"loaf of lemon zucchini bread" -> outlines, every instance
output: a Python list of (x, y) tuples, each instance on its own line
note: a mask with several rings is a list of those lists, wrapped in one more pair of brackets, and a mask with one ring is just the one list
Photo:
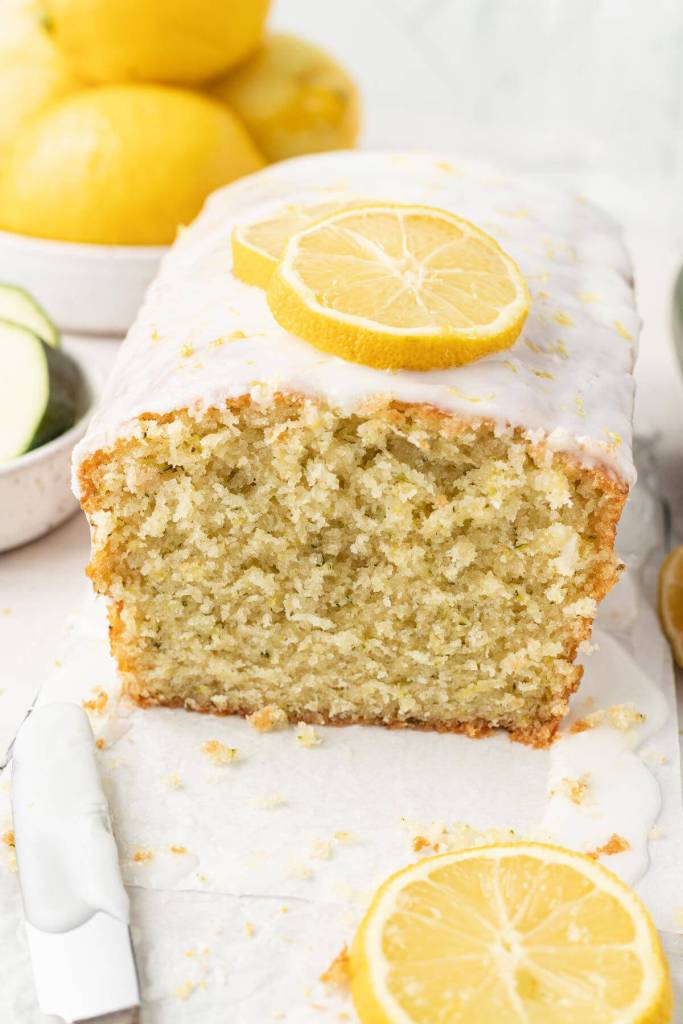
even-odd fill
[[(596, 606), (618, 577), (619, 563), (613, 549), (616, 526), (634, 474), (630, 447), (634, 348), (639, 327), (628, 260), (617, 228), (608, 216), (577, 197), (480, 167), (425, 155), (338, 153), (287, 161), (220, 190), (173, 245), (122, 348), (108, 388), (74, 459), (74, 483), (92, 530), (90, 577), (109, 602), (112, 649), (127, 692), (138, 703), (242, 715), (273, 707), (294, 721), (415, 726), (479, 734), (501, 726), (517, 739), (539, 745), (549, 742), (581, 677), (576, 651), (590, 635)], [(334, 354), (289, 333), (276, 321), (264, 291), (233, 273), (231, 238), (246, 227), (317, 205), (381, 202), (428, 205), (469, 219), (495, 239), (521, 270), (530, 294), (529, 316), (514, 345), (461, 366), (424, 370), (378, 369)]]

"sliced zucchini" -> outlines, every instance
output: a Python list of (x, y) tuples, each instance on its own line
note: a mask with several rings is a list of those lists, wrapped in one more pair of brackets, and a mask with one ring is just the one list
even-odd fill
[(57, 328), (37, 302), (23, 289), (12, 284), (0, 283), (0, 319), (12, 321), (30, 329), (52, 347), (57, 349), (60, 345), (60, 334)]
[(0, 463), (5, 462), (45, 443), (69, 429), (76, 422), (80, 382), (80, 372), (76, 363), (64, 352), (50, 347), (36, 334), (27, 328), (9, 321), (0, 320), (0, 459)]

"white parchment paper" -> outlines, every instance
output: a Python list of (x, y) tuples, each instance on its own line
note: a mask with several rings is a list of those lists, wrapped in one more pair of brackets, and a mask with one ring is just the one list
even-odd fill
[[(551, 751), (534, 751), (498, 735), (479, 741), (460, 736), (356, 727), (258, 733), (244, 721), (158, 709), (143, 711), (122, 703), (107, 645), (104, 607), (91, 597), (71, 627), (60, 667), (46, 684), (41, 700), (89, 701), (91, 722), (102, 747), (101, 768), (133, 911), (133, 932), (144, 996), (143, 1023), (258, 1024), (272, 1020), (299, 1022), (355, 1020), (348, 994), (322, 984), (318, 979), (351, 936), (374, 888), (390, 872), (434, 849), (510, 836), (551, 838), (582, 849), (597, 848), (615, 832), (629, 840), (631, 850), (601, 859), (637, 887), (662, 930), (683, 930), (679, 910), (683, 905), (683, 818), (681, 814), (678, 735), (670, 656), (653, 611), (653, 585), (665, 541), (661, 510), (648, 485), (647, 464), (624, 516), (619, 547), (629, 569), (601, 609), (585, 677), (560, 740)], [(0, 1022), (34, 1024), (42, 1020), (35, 1006), (11, 847), (0, 842)], [(572, 722), (618, 704), (646, 715), (634, 728), (615, 728), (609, 716), (594, 730), (572, 735)], [(218, 764), (203, 747), (211, 739), (238, 751), (235, 761)], [(585, 773), (587, 799), (574, 803), (566, 786)], [(7, 779), (0, 797), (0, 833), (10, 828)]]

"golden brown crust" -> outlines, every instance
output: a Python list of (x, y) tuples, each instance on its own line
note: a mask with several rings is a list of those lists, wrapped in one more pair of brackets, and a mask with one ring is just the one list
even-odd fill
[[(303, 712), (297, 715), (297, 721), (315, 725), (344, 727), (357, 725), (366, 726), (379, 726), (386, 728), (464, 734), (471, 738), (480, 738), (491, 735), (500, 730), (507, 732), (511, 740), (539, 749), (544, 749), (552, 744), (563, 716), (558, 716), (523, 729), (502, 723), (498, 726), (493, 726), (481, 719), (474, 719), (468, 722), (452, 721), (439, 721), (424, 723), (410, 721), (375, 719), (353, 716), (328, 716)], [(232, 715), (246, 718), (260, 710), (260, 705), (244, 705), (229, 709), (195, 706), (189, 707), (185, 701), (178, 699), (163, 701), (143, 696), (126, 687), (124, 693), (134, 703), (141, 708), (163, 707), (186, 710), (223, 717)], [(579, 684), (579, 677), (576, 683), (568, 687), (562, 696), (567, 701)]]
[[(553, 458), (561, 463), (566, 474), (572, 481), (589, 480), (607, 499), (599, 514), (594, 515), (591, 526), (599, 553), (612, 554), (617, 526), (629, 490), (628, 485), (607, 468), (599, 465), (586, 466), (572, 452), (553, 453)], [(495, 425), (487, 419), (458, 417), (430, 405), (418, 405), (380, 399), (362, 410), (359, 415), (385, 418), (399, 422), (407, 416), (421, 419), (435, 431), (454, 437), (465, 431), (495, 432)], [(148, 695), (144, 677), (125, 649), (121, 602), (109, 607), (111, 649), (124, 682), (125, 693), (140, 706), (189, 707), (185, 700), (159, 701)], [(496, 729), (484, 720), (419, 722), (397, 720), (391, 721), (355, 717), (314, 715), (301, 712), (300, 720), (314, 724), (337, 725), (367, 724), (396, 728), (413, 728), (444, 732), (459, 732), (474, 737), (491, 734)], [(573, 676), (561, 695), (553, 698), (554, 705), (564, 708), (562, 712), (538, 719), (531, 727), (520, 728), (514, 722), (500, 722), (498, 728), (506, 729), (512, 739), (536, 747), (546, 747), (552, 742), (571, 695), (578, 687), (583, 671), (582, 667), (573, 665)], [(132, 445), (139, 443), (139, 438), (120, 438), (111, 448), (96, 451), (82, 462), (78, 471), (82, 507), (89, 516), (98, 510), (98, 477), (109, 462), (117, 460)], [(597, 560), (584, 594), (599, 602), (617, 581), (621, 566), (615, 566), (611, 558)], [(111, 554), (104, 549), (94, 553), (86, 571), (98, 593), (108, 594), (114, 567)], [(590, 638), (593, 618), (584, 616), (581, 630), (566, 641), (561, 657), (569, 664), (573, 663), (581, 641)], [(221, 715), (236, 714), (245, 717), (259, 710), (260, 705), (246, 705), (227, 709), (193, 706), (191, 710)], [(185, 408), (161, 415), (149, 413), (139, 417), (139, 422), (152, 421), (167, 423), (188, 412)], [(301, 394), (278, 393), (272, 397), (275, 403), (298, 405), (312, 400)], [(251, 402), (249, 395), (225, 402), (227, 409), (235, 412)], [(515, 428), (510, 430), (513, 438), (524, 442), (524, 430)], [(536, 442), (531, 449), (542, 456), (545, 451), (544, 443)], [(220, 413), (219, 409), (207, 409), (204, 414)]]

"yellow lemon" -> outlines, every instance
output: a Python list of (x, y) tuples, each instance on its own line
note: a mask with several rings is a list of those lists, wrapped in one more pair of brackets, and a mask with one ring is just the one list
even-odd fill
[(359, 105), (357, 89), (348, 74), (325, 52), (307, 41), (285, 34), (272, 34), (248, 61), (212, 88), (213, 94), (236, 110), (267, 159), (272, 162), (308, 153), (352, 147), (357, 139), (359, 127)]
[(54, 44), (46, 28), (37, 5), (27, 0), (15, 0), (0, 5), (0, 155), (24, 125), (48, 104), (77, 88), (79, 83), (68, 66), (64, 57)]
[(77, 93), (49, 108), (21, 133), (0, 171), (0, 228), (14, 232), (69, 241), (114, 244), (161, 244), (173, 241), (178, 225), (192, 221), (210, 191), (262, 166), (264, 162), (239, 121), (217, 102), (186, 90), (146, 85), (122, 85), (96, 88)]
[(47, 0), (47, 8), (54, 27), (55, 38), (79, 75), (92, 82), (143, 81), (182, 84), (195, 84), (219, 75), (245, 58), (259, 43), (271, 0), (115, 0)]
[(663, 629), (671, 646), (676, 663), (683, 668), (683, 546), (679, 546), (668, 555), (661, 567), (659, 575), (659, 613)]
[(393, 875), (379, 889), (359, 929), (351, 952), (351, 991), (362, 1024), (504, 1024), (664, 1024), (671, 1020), (672, 995), (668, 968), (653, 924), (642, 902), (616, 876), (587, 856), (541, 844), (524, 843), (493, 845), (426, 858)]
[(231, 241), (234, 274), (246, 283), (266, 289), (274, 271), (290, 237), (298, 231), (336, 211), (348, 207), (348, 203), (330, 201), (306, 205), (295, 203), (288, 204), (264, 219), (254, 223), (238, 225), (232, 232)]
[(446, 211), (426, 207), (395, 204), (368, 204), (336, 212), (291, 236), (268, 287), (268, 301), (275, 319), (287, 330), (323, 350), (351, 361), (379, 368), (429, 369), (463, 364), (512, 345), (524, 326), (529, 304), (528, 288), (516, 264), (493, 239), (470, 223)]

